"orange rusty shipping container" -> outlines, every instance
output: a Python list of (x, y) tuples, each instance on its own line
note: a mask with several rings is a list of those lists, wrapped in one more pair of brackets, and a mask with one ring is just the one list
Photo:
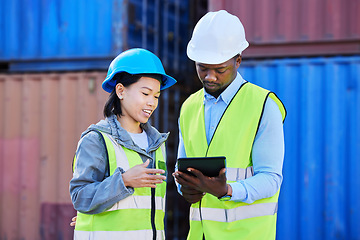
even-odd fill
[(286, 0), (254, 0), (250, 1), (242, 0), (208, 0), (208, 9), (212, 11), (224, 9), (238, 16), (244, 25), (247, 38), (250, 43), (250, 47), (244, 53), (244, 57), (259, 57), (321, 55), (352, 54), (360, 54), (360, 1), (356, 0), (294, 0), (290, 1)]
[[(80, 135), (89, 125), (97, 122), (103, 118), (103, 108), (108, 96), (106, 92), (102, 90), (101, 85), (107, 72), (73, 72), (69, 73), (25, 74), (0, 74), (0, 239), (12, 239), (35, 240), (42, 239), (51, 240), (55, 239), (62, 240), (73, 239), (73, 228), (69, 226), (70, 220), (76, 213), (72, 205), (69, 193), (69, 182), (72, 176), (72, 161)], [(158, 108), (154, 113), (151, 119), (152, 124), (162, 132), (172, 132), (167, 142), (168, 170), (169, 175), (173, 172), (176, 158), (177, 140), (177, 120), (181, 102), (185, 99), (187, 90), (175, 85), (161, 94)], [(185, 202), (176, 191), (173, 178), (168, 176), (168, 206), (167, 213), (168, 239), (172, 238), (174, 233), (179, 232), (176, 216), (187, 220), (187, 212), (179, 211), (179, 205), (187, 206)]]
[(71, 164), (80, 134), (91, 124), (102, 118), (102, 108), (107, 97), (106, 93), (99, 87), (105, 76), (105, 73), (82, 73), (44, 74), (0, 75), (0, 177), (1, 181), (0, 188), (0, 239), (71, 239), (73, 230), (69, 225), (70, 217), (75, 214), (69, 196), (68, 183), (72, 176)]

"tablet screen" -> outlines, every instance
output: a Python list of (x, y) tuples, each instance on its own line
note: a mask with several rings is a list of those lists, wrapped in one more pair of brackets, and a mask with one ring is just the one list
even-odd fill
[(219, 172), (221, 169), (226, 167), (226, 159), (223, 155), (218, 157), (207, 157), (185, 158), (179, 158), (178, 161), (178, 170), (182, 172), (188, 173), (187, 168), (191, 167), (196, 169), (200, 171), (205, 175), (210, 177), (214, 177), (219, 175)]

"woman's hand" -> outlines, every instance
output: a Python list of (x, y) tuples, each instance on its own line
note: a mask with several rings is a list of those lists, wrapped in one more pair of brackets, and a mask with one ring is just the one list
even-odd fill
[(77, 216), (74, 216), (71, 220), (70, 226), (75, 226), (76, 224)]
[(166, 178), (165, 176), (159, 175), (157, 174), (161, 174), (165, 173), (165, 171), (161, 169), (148, 169), (147, 166), (148, 166), (150, 161), (149, 162), (149, 158), (145, 163), (134, 166), (124, 173), (122, 175), (123, 180), (126, 187), (131, 187), (136, 188), (147, 187), (156, 188), (156, 184), (161, 184)]

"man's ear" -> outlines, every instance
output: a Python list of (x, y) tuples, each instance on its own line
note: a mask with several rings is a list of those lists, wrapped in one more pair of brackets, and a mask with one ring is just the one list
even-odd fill
[(236, 66), (238, 69), (241, 63), (242, 59), (242, 58), (240, 54), (239, 54), (237, 58), (236, 59)]
[(124, 84), (118, 83), (115, 87), (116, 94), (121, 101), (123, 98), (123, 94), (125, 87), (122, 85)]

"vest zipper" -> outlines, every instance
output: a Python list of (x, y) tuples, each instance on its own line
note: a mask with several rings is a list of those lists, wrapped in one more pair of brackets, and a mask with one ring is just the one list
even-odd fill
[(156, 235), (157, 233), (156, 234), (155, 218), (155, 208), (156, 210), (155, 201), (155, 189), (153, 188), (151, 188), (151, 222), (153, 233), (153, 240), (156, 240)]

